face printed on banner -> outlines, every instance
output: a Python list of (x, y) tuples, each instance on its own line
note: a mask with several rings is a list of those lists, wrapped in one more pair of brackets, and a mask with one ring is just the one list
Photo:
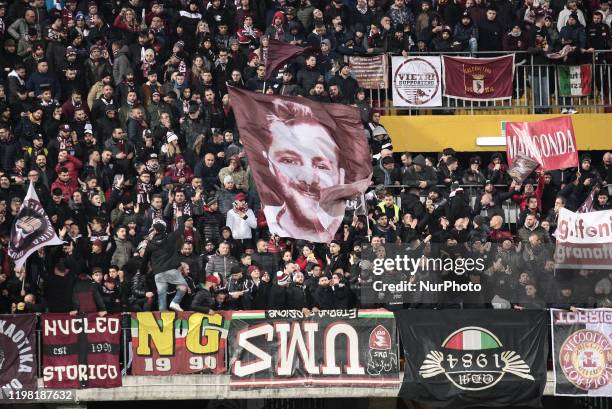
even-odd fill
[(270, 127), (271, 135), (271, 141), (267, 152), (262, 152), (268, 160), (270, 170), (280, 183), (286, 200), (285, 206), (297, 225), (312, 224), (312, 220), (319, 220), (317, 215), (320, 211), (320, 203), (322, 190), (344, 183), (344, 170), (340, 167), (339, 158), (339, 149), (327, 129), (306, 117), (284, 122), (274, 121)]

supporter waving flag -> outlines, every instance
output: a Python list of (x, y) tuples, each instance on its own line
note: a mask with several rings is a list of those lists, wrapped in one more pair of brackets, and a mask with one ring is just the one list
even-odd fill
[(44, 209), (41, 204), (33, 184), (30, 184), (27, 194), (16, 217), (11, 230), (9, 249), (9, 255), (15, 262), (15, 268), (20, 269), (23, 265), (30, 254), (45, 246), (58, 245), (64, 243), (57, 236), (49, 219)]
[(309, 47), (304, 47), (288, 44), (271, 38), (269, 41), (269, 46), (267, 58), (266, 75), (266, 79), (272, 78), (274, 73), (288, 61), (295, 57), (303, 54), (312, 49)]

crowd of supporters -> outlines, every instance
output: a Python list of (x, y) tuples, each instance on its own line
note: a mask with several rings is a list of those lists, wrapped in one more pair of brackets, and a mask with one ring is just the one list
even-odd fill
[[(361, 306), (360, 289), (369, 279), (362, 252), (374, 250), (383, 243), (403, 243), (432, 256), (459, 257), (486, 255), (486, 271), (468, 279), (498, 283), (479, 298), (458, 301), (481, 306), (519, 296), (523, 302), (497, 302), (498, 306), (524, 308), (545, 306), (543, 292), (560, 291), (569, 304), (576, 291), (585, 303), (608, 305), (612, 277), (584, 269), (577, 273), (581, 281), (570, 290), (553, 270), (549, 246), (560, 206), (576, 210), (594, 186), (601, 186), (594, 208), (608, 209), (607, 184), (612, 183), (612, 154), (581, 158), (581, 168), (536, 175), (521, 185), (510, 181), (503, 155), (463, 160), (450, 148), (433, 157), (393, 151), (391, 139), (411, 135), (389, 135), (342, 57), (355, 54), (467, 51), (524, 51), (544, 58), (555, 50), (563, 53), (565, 62), (591, 60), (593, 51), (611, 48), (609, 1), (509, 1), (457, 0), (423, 1), (345, 0), (149, 0), (13, 0), (0, 6), (0, 312), (109, 312), (165, 309), (207, 311), (230, 309), (340, 309)], [(227, 86), (358, 106), (372, 152), (373, 178), (364, 213), (348, 206), (344, 223), (332, 244), (324, 245), (270, 235), (227, 94)], [(16, 271), (7, 251), (11, 226), (31, 183), (64, 245), (43, 248), (30, 256), (25, 268)], [(290, 62), (279, 78), (265, 80), (269, 38), (312, 48), (309, 53)], [(520, 209), (517, 227), (509, 231), (502, 205), (514, 202)], [(472, 204), (465, 184), (477, 194)], [(415, 306), (427, 300), (409, 300)], [(178, 274), (165, 274), (176, 267)]]

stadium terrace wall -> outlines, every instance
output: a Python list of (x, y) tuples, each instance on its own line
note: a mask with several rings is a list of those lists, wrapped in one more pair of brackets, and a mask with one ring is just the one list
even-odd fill
[[(499, 151), (506, 148), (502, 145), (483, 146), (477, 142), (477, 138), (488, 137), (501, 137), (501, 121), (534, 121), (557, 117), (560, 115), (467, 115), (401, 116), (382, 116), (381, 121), (391, 136), (394, 152), (439, 152), (445, 148), (451, 146), (457, 151), (464, 152), (487, 151)], [(612, 123), (612, 114), (574, 114), (572, 118), (579, 150), (606, 150), (612, 147), (610, 127)]]

